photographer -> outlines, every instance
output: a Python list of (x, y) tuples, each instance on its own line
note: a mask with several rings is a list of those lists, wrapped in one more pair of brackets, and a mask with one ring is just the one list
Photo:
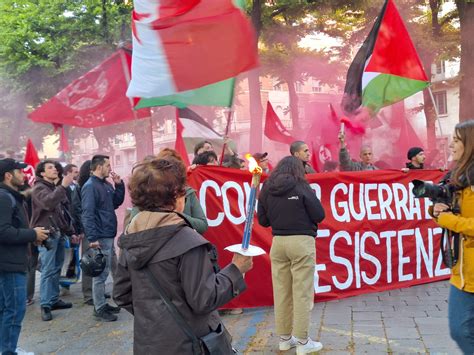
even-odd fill
[(50, 234), (47, 245), (43, 244), (39, 249), (41, 264), (40, 299), (41, 307), (41, 314), (43, 321), (50, 321), (52, 318), (51, 310), (66, 309), (72, 307), (72, 303), (63, 301), (59, 299), (59, 278), (65, 255), (63, 235), (73, 235), (74, 233), (71, 222), (67, 217), (65, 211), (67, 208), (68, 202), (66, 189), (73, 183), (73, 175), (64, 176), (60, 185), (56, 185), (59, 177), (55, 162), (51, 160), (46, 160), (39, 163), (36, 168), (36, 178), (35, 185), (32, 192), (32, 212), (31, 225), (35, 227), (37, 226), (48, 227), (58, 227), (60, 230)]
[[(456, 191), (451, 207), (443, 203), (436, 203), (433, 208), (432, 215), (440, 226), (455, 233), (459, 233), (459, 253), (457, 262), (452, 269), (451, 284), (449, 299), (449, 323), (451, 336), (465, 354), (474, 354), (474, 349), (474, 119), (456, 125), (452, 141), (450, 145), (453, 160), (456, 164), (451, 174), (450, 183)], [(452, 208), (459, 205), (460, 213), (453, 213)]]
[(19, 189), (23, 186), (24, 180), (23, 170), (27, 165), (8, 158), (0, 160), (0, 353), (5, 354), (25, 353), (22, 349), (16, 348), (21, 329), (21, 325), (26, 311), (26, 273), (28, 265), (28, 247), (30, 242), (40, 243), (48, 237), (46, 229), (40, 227), (33, 229), (28, 229), (28, 219), (24, 202), (24, 196), (19, 193)]

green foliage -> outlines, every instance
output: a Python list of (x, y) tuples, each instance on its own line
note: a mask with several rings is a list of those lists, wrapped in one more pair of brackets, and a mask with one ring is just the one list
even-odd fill
[(1, 0), (0, 5), (0, 33), (2, 37), (0, 44), (0, 67), (1, 91), (6, 93), (0, 97), (0, 127), (9, 127), (10, 131), (22, 132), (23, 136), (14, 140), (1, 140), (0, 149), (6, 146), (23, 147), (26, 136), (32, 137), (37, 143), (46, 134), (51, 132), (51, 127), (35, 124), (26, 119), (26, 113), (55, 94), (72, 81), (95, 66), (113, 52), (119, 42), (130, 39), (130, 21), (132, 4), (125, 4), (123, 0)]

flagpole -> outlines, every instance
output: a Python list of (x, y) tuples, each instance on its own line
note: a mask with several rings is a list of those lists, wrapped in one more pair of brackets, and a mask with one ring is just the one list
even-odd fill
[[(430, 85), (427, 89), (430, 95), (430, 97), (432, 101), (435, 112), (436, 117), (436, 121), (437, 121), (440, 133), (440, 136), (443, 137), (443, 132), (439, 116), (439, 111), (432, 91)], [(448, 159), (446, 145), (447, 144), (443, 144), (443, 148), (444, 160), (445, 165), (444, 168), (447, 169), (447, 165)]]
[[(224, 134), (225, 139), (228, 138), (232, 114), (232, 110), (231, 107), (227, 107), (226, 109), (227, 119), (225, 131), (225, 136)], [(222, 165), (224, 158), (226, 148), (228, 143), (224, 142), (222, 150), (220, 159), (219, 166), (223, 166)]]

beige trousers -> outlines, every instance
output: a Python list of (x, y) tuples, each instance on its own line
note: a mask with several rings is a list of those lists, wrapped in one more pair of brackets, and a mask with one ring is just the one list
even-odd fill
[(278, 335), (293, 335), (298, 338), (304, 339), (308, 337), (308, 332), (310, 320), (310, 314), (314, 300), (314, 281), (315, 259), (316, 254), (315, 245), (315, 238), (303, 235), (294, 235), (290, 236), (274, 236), (270, 253), (272, 273), (272, 277), (274, 301), (274, 308), (276, 327), (276, 331)]

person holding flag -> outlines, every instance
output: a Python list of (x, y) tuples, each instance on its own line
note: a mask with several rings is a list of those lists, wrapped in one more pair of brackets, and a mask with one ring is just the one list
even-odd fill
[(373, 156), (372, 147), (365, 145), (363, 145), (360, 150), (360, 157), (361, 161), (359, 162), (352, 161), (349, 153), (345, 143), (345, 134), (342, 130), (339, 134), (340, 147), (339, 154), (339, 159), (340, 167), (341, 171), (357, 171), (374, 170), (378, 170), (373, 164)]

